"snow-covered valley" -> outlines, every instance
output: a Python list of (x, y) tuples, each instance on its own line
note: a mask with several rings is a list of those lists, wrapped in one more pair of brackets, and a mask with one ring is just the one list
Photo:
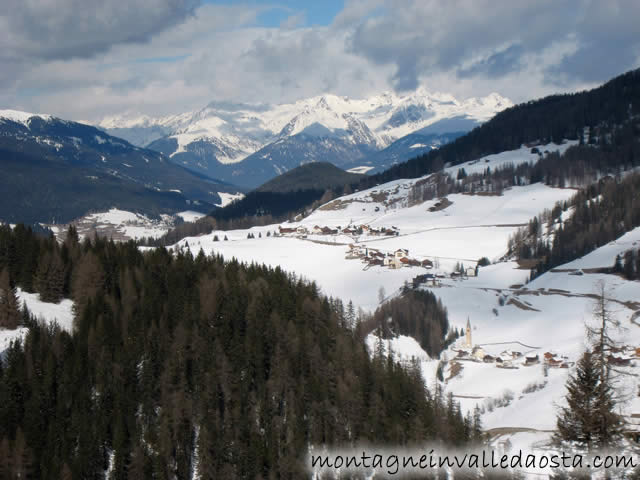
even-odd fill
[[(325, 294), (352, 302), (368, 313), (376, 309), (382, 296), (387, 301), (420, 274), (430, 276), (419, 288), (430, 289), (447, 307), (450, 325), (460, 331), (470, 320), (473, 345), (487, 357), (465, 358), (458, 359), (464, 337), (447, 349), (439, 359), (430, 359), (413, 339), (401, 336), (387, 343), (398, 359), (419, 359), (426, 383), (433, 386), (440, 360), (446, 361), (443, 372), (445, 391), (453, 394), (465, 411), (481, 408), (483, 427), (493, 435), (495, 441), (530, 447), (547, 445), (554, 427), (558, 408), (566, 394), (565, 381), (585, 347), (585, 322), (590, 321), (598, 281), (605, 282), (616, 316), (624, 327), (620, 342), (627, 346), (624, 369), (628, 372), (621, 387), (626, 399), (620, 406), (627, 417), (640, 412), (636, 366), (635, 348), (640, 345), (640, 327), (632, 321), (640, 310), (640, 283), (595, 271), (613, 266), (616, 255), (640, 246), (640, 229), (635, 229), (614, 242), (528, 282), (530, 272), (513, 261), (504, 260), (509, 236), (539, 213), (569, 199), (576, 190), (535, 184), (507, 189), (500, 195), (451, 194), (446, 198), (411, 204), (408, 194), (419, 179), (395, 181), (334, 200), (298, 222), (232, 231), (215, 231), (208, 235), (183, 239), (173, 248), (190, 250), (194, 255), (200, 250), (247, 262), (258, 262), (282, 268), (316, 282)], [(495, 167), (506, 163), (533, 162), (536, 158), (526, 147), (465, 164), (450, 170)], [(381, 253), (383, 257), (405, 249), (407, 257), (415, 264), (397, 267), (368, 263), (353, 252)], [(481, 257), (487, 257), (493, 264), (477, 268), (478, 275), (451, 276), (457, 263), (473, 269)], [(545, 363), (545, 353), (553, 354), (553, 367)], [(505, 368), (497, 368), (507, 355), (512, 355)], [(367, 340), (370, 346), (377, 342), (372, 333)], [(527, 366), (527, 356), (539, 358)], [(424, 269), (423, 262), (430, 261), (433, 268)], [(561, 151), (567, 148), (566, 144), (554, 147)]]
[[(451, 393), (465, 412), (480, 408), (483, 427), (495, 444), (526, 448), (548, 449), (559, 406), (564, 402), (567, 379), (585, 348), (585, 323), (590, 322), (599, 281), (605, 283), (614, 314), (624, 328), (620, 335), (622, 370), (627, 373), (618, 385), (624, 399), (619, 408), (632, 425), (640, 411), (637, 348), (640, 344), (640, 283), (601, 271), (611, 267), (617, 255), (640, 246), (640, 227), (583, 257), (549, 271), (529, 282), (530, 271), (507, 256), (509, 238), (542, 211), (569, 200), (577, 191), (572, 188), (553, 188), (541, 183), (511, 187), (501, 192), (457, 193), (424, 201), (413, 198), (412, 191), (429, 177), (407, 180), (397, 180), (332, 200), (298, 221), (184, 238), (172, 249), (210, 254), (278, 267), (315, 282), (324, 294), (352, 303), (364, 312), (373, 312), (382, 302), (399, 295), (406, 285), (432, 291), (447, 309), (450, 327), (460, 331), (470, 325), (470, 344), (463, 335), (437, 358), (430, 358), (415, 339), (401, 335), (383, 342), (399, 361), (419, 361), (425, 382), (433, 388), (440, 369), (444, 393)], [(121, 235), (136, 238), (164, 233), (169, 225), (149, 225), (139, 215), (113, 210), (84, 219), (95, 231), (101, 222)], [(540, 157), (525, 146), (519, 149), (490, 156), (445, 170), (453, 178), (461, 167), (470, 175), (512, 164), (535, 163)], [(57, 318), (63, 328), (71, 329), (71, 302), (48, 307), (31, 294), (19, 293), (32, 311), (46, 319)], [(25, 329), (1, 332), (2, 350), (11, 339), (23, 337)], [(564, 152), (572, 143), (541, 145), (541, 150)], [(372, 332), (365, 340), (372, 351), (378, 340)], [(180, 214), (186, 222), (198, 218), (192, 212)], [(570, 208), (559, 217), (565, 222), (571, 215)], [(478, 265), (480, 258), (488, 258), (489, 265)], [(452, 274), (460, 268), (464, 274)]]

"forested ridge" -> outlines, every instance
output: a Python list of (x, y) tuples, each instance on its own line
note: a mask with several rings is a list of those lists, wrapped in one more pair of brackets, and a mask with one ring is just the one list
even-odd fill
[(303, 164), (272, 179), (254, 190), (261, 192), (291, 192), (307, 190), (318, 190), (325, 191), (328, 189), (341, 188), (345, 185), (351, 184), (356, 185), (363, 175), (348, 172), (328, 162), (322, 162), (314, 161), (312, 162)]
[(253, 191), (248, 193), (245, 197), (230, 204), (223, 208), (216, 210), (194, 222), (186, 222), (177, 226), (158, 239), (149, 238), (143, 243), (152, 246), (170, 246), (187, 237), (210, 233), (215, 230), (227, 230), (249, 228), (253, 226), (264, 226), (293, 219), (295, 215), (303, 213), (323, 197), (324, 191), (311, 189), (291, 192), (265, 192)]
[(0, 271), (7, 280), (2, 298), (10, 298), (16, 285), (55, 300), (67, 295), (75, 300), (76, 315), (73, 335), (23, 316), (16, 322), (31, 326), (25, 340), (6, 350), (0, 363), (0, 478), (101, 478), (108, 469), (112, 478), (190, 478), (196, 469), (201, 478), (302, 478), (305, 474), (303, 460), (310, 445), (348, 445), (364, 440), (379, 444), (404, 444), (438, 438), (457, 445), (466, 442), (475, 430), (470, 418), (463, 418), (457, 405), (439, 392), (427, 392), (417, 365), (402, 365), (380, 355), (370, 358), (362, 340), (362, 328), (348, 329), (353, 313), (339, 302), (322, 296), (315, 285), (278, 269), (180, 252), (172, 253), (162, 248), (143, 253), (132, 243), (120, 244), (98, 239), (80, 242), (72, 229), (62, 245), (52, 237), (40, 237), (21, 225), (13, 229), (0, 226)]
[[(520, 229), (509, 241), (509, 253), (519, 260), (533, 261), (532, 278), (553, 268), (581, 257), (594, 250), (618, 238), (625, 233), (640, 226), (640, 174), (632, 173), (621, 179), (607, 177), (577, 192), (571, 200), (558, 205), (553, 209), (533, 218), (527, 227)], [(614, 264), (610, 270), (622, 273), (630, 279), (636, 279), (636, 272), (640, 272), (640, 265), (636, 265), (636, 256), (631, 252)], [(563, 221), (562, 213), (572, 209), (572, 215)], [(544, 224), (552, 235), (544, 235)]]
[(438, 171), (446, 164), (453, 166), (488, 155), (520, 148), (524, 143), (535, 142), (547, 143), (567, 139), (577, 139), (586, 127), (621, 125), (640, 114), (640, 70), (633, 70), (617, 77), (597, 88), (587, 91), (569, 94), (553, 95), (537, 100), (533, 100), (507, 109), (495, 115), (492, 119), (451, 143), (440, 148), (397, 165), (381, 173), (363, 178), (360, 184), (361, 189), (401, 178), (414, 178)]

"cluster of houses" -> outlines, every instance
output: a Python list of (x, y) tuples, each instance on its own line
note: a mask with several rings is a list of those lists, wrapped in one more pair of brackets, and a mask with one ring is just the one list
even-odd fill
[(391, 269), (398, 269), (404, 267), (421, 267), (429, 269), (433, 268), (433, 262), (427, 259), (419, 260), (409, 257), (409, 250), (400, 248), (392, 252), (383, 252), (377, 249), (362, 245), (349, 244), (349, 249), (346, 255), (345, 259), (359, 259), (365, 263), (368, 267), (373, 266), (385, 266)]
[(442, 279), (446, 278), (446, 275), (439, 273), (427, 273), (418, 275), (412, 279), (412, 285), (414, 289), (418, 288), (421, 285), (426, 285), (434, 287), (439, 286)]
[[(462, 348), (457, 351), (457, 360), (464, 360), (487, 363), (495, 363), (498, 368), (520, 368), (516, 365), (522, 362), (523, 354), (519, 351), (506, 350), (495, 356), (485, 352), (481, 346), (475, 346), (470, 349)], [(524, 356), (524, 365), (532, 365), (538, 363), (537, 355), (534, 356), (536, 357)]]
[[(640, 359), (640, 347), (634, 347), (627, 345), (621, 345), (620, 347), (612, 347), (608, 355), (608, 361), (610, 365), (623, 367), (627, 366), (631, 366), (631, 362), (636, 359)], [(594, 353), (599, 353), (599, 349), (597, 346), (594, 350)]]
[(469, 267), (465, 268), (461, 271), (455, 271), (451, 273), (451, 277), (454, 278), (462, 278), (473, 277), (477, 276), (478, 272), (477, 267)]
[[(465, 337), (460, 348), (457, 351), (457, 359), (471, 361), (487, 363), (494, 363), (499, 368), (517, 369), (521, 365), (526, 367), (540, 364), (540, 356), (536, 353), (528, 353), (524, 354), (520, 351), (506, 350), (497, 355), (492, 355), (488, 353), (479, 345), (473, 345), (471, 327), (469, 318), (467, 322)], [(568, 368), (573, 366), (574, 362), (570, 362), (567, 356), (562, 356), (554, 352), (544, 352), (543, 357), (544, 365), (553, 368)]]
[(310, 229), (305, 226), (291, 227), (285, 227), (279, 226), (279, 235), (288, 235), (305, 236), (310, 234), (317, 235), (335, 235), (340, 234), (356, 236), (365, 234), (372, 236), (395, 236), (399, 235), (399, 230), (395, 227), (383, 227), (377, 228), (366, 225), (350, 225), (344, 228), (338, 226), (334, 228), (316, 225)]
[[(482, 347), (475, 345), (471, 349), (465, 348), (457, 349), (457, 360), (464, 360), (488, 363), (495, 363), (498, 368), (512, 368), (517, 369), (520, 365), (524, 367), (542, 364), (550, 368), (561, 368), (566, 369), (573, 366), (575, 362), (569, 361), (569, 357), (553, 352), (547, 351), (542, 356), (542, 362), (539, 354), (535, 353), (522, 354), (521, 352), (517, 351), (506, 350), (498, 355), (492, 355), (485, 352)], [(626, 347), (621, 347), (618, 352), (613, 352), (608, 356), (608, 360), (611, 365), (620, 366), (632, 366), (632, 361), (636, 359), (640, 358), (640, 348)]]

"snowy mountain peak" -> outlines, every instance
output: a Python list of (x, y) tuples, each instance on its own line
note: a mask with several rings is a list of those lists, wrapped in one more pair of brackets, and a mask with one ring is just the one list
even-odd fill
[(498, 111), (513, 105), (510, 101), (496, 93), (480, 98), (471, 98), (461, 101), (449, 94), (431, 92), (422, 86), (412, 92), (401, 95), (387, 91), (360, 100), (328, 93), (287, 104), (271, 105), (213, 101), (201, 110), (176, 115), (154, 118), (144, 115), (127, 114), (105, 118), (98, 124), (102, 129), (115, 130), (126, 139), (141, 146), (136, 138), (127, 137), (125, 129), (156, 129), (156, 138), (160, 138), (163, 132), (172, 136), (189, 135), (188, 142), (210, 138), (220, 138), (231, 134), (239, 138), (249, 138), (254, 143), (265, 145), (284, 136), (294, 136), (316, 122), (332, 132), (344, 128), (354, 119), (365, 124), (377, 136), (392, 141), (445, 118), (465, 117), (480, 121), (486, 121)]
[[(261, 178), (269, 179), (275, 164), (283, 171), (311, 161), (330, 161), (339, 166), (354, 167), (353, 163), (385, 148), (400, 139), (414, 133), (432, 135), (467, 131), (490, 118), (501, 109), (511, 106), (511, 102), (495, 93), (486, 97), (459, 100), (450, 94), (429, 92), (424, 86), (414, 91), (402, 94), (384, 92), (359, 99), (327, 93), (284, 104), (248, 104), (225, 101), (213, 101), (200, 110), (158, 118), (128, 114), (120, 118), (112, 117), (103, 120), (99, 125), (113, 135), (122, 137), (134, 144), (157, 150), (169, 156), (174, 162), (208, 175), (242, 185), (248, 170), (231, 165), (250, 160), (252, 171), (268, 169)], [(407, 158), (422, 153), (414, 149), (401, 154)], [(394, 157), (394, 162), (402, 159)]]
[(14, 110), (6, 109), (8, 110), (0, 110), (0, 120), (4, 119), (18, 123), (19, 123), (29, 128), (30, 119), (34, 117), (39, 118), (46, 121), (49, 121), (55, 118), (50, 115), (42, 114), (37, 114)]

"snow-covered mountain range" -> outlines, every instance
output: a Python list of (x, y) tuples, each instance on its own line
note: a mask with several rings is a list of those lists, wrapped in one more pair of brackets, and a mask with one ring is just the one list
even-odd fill
[[(253, 187), (298, 165), (314, 161), (329, 161), (344, 169), (358, 168), (367, 170), (387, 168), (391, 163), (405, 160), (450, 141), (454, 132), (465, 132), (512, 105), (511, 101), (495, 93), (482, 98), (472, 98), (461, 101), (448, 94), (434, 93), (421, 88), (409, 94), (401, 95), (388, 92), (362, 99), (356, 99), (328, 94), (305, 99), (289, 104), (270, 105), (266, 104), (254, 105), (214, 101), (201, 110), (159, 118), (131, 115), (116, 116), (103, 119), (98, 126), (113, 135), (166, 154), (175, 162), (209, 176), (244, 186)], [(392, 149), (393, 155), (385, 155), (385, 149)], [(413, 140), (409, 135), (420, 135)]]

